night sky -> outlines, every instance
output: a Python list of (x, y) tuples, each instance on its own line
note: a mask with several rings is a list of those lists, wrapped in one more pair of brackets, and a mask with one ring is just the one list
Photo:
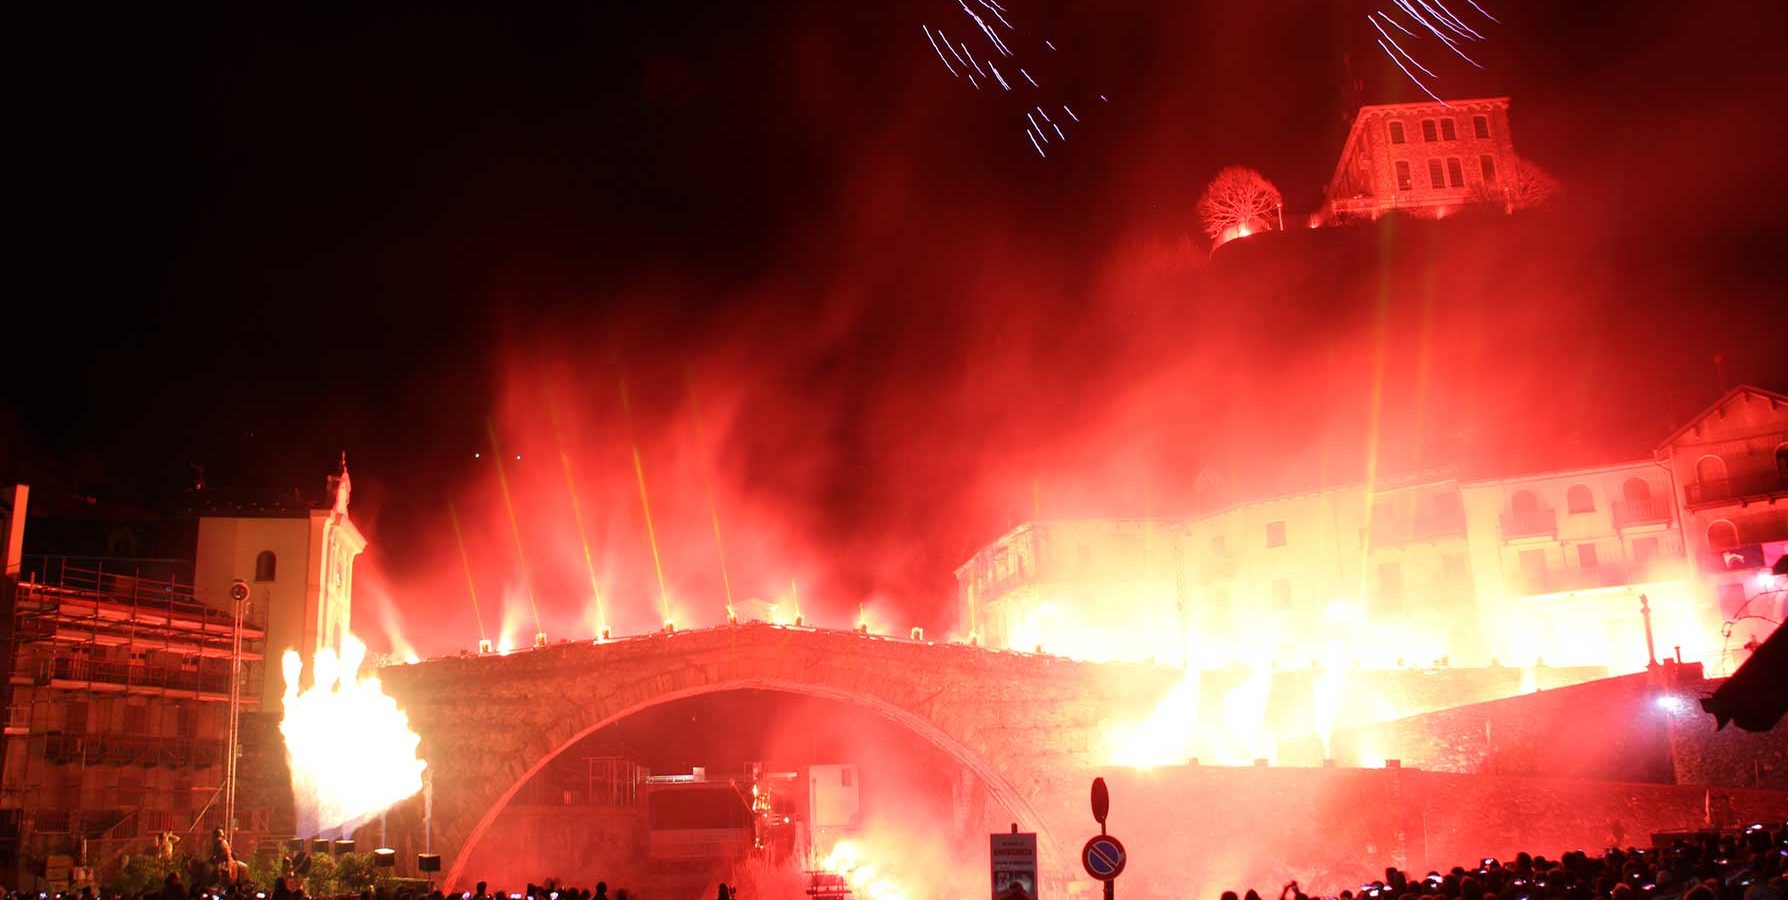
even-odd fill
[[(201, 464), (211, 485), (313, 489), (345, 449), (355, 474), (355, 513), (374, 541), (357, 631), (444, 617), (469, 630), (444, 504), (458, 497), (488, 597), (514, 594), (507, 533), (484, 459), (487, 420), (536, 473), (516, 472), (522, 518), (563, 533), (554, 443), (571, 443), (586, 517), (622, 599), (647, 592), (625, 445), (635, 437), (664, 491), (669, 541), (705, 539), (710, 501), (739, 536), (742, 593), (804, 576), (820, 609), (849, 610), (869, 596), (936, 628), (951, 625), (951, 571), (980, 543), (1029, 512), (1177, 513), (1195, 504), (1176, 490), (1252, 435), (1234, 408), (1299, 407), (1324, 358), (1346, 369), (1372, 317), (1342, 271), (1334, 293), (1305, 291), (1281, 341), (1273, 286), (1253, 297), (1207, 256), (1192, 205), (1221, 165), (1253, 165), (1283, 189), (1289, 218), (1317, 209), (1354, 104), (1421, 98), (1375, 46), (1358, 3), (1006, 3), (1048, 97), (1075, 104), (1084, 121), (1040, 159), (1024, 134), (1025, 91), (975, 90), (943, 70), (920, 25), (978, 38), (954, 2), (476, 6), (63, 7), (14, 22), (14, 144), (24, 150), (18, 267), (7, 318), (14, 358), (0, 410), (0, 476), (112, 502), (163, 506)], [(1471, 50), (1481, 73), (1430, 41), (1418, 45), (1447, 96), (1512, 95), (1515, 146), (1567, 185), (1550, 217), (1489, 235), (1479, 277), (1557, 285), (1564, 302), (1527, 302), (1486, 288), (1445, 302), (1488, 332), (1601, 335), (1582, 359), (1486, 340), (1474, 367), (1434, 390), (1499, 400), (1433, 415), (1496, 431), (1514, 408), (1610, 423), (1584, 452), (1609, 461), (1634, 457), (1717, 394), (1721, 379), (1788, 389), (1782, 144), (1788, 88), (1778, 5), (1480, 1), (1500, 19)], [(679, 597), (712, 591), (693, 550), (682, 556)], [(702, 396), (705, 438), (682, 420), (690, 385)], [(1429, 260), (1478, 252), (1469, 228), (1452, 251), (1424, 243)], [(1229, 377), (1168, 384), (1192, 361)], [(621, 415), (620, 378), (633, 385), (635, 416)], [(1264, 303), (1251, 320), (1214, 311)], [(561, 581), (539, 574), (543, 607)], [(1277, 277), (1284, 259), (1248, 262)], [(429, 651), (466, 641), (417, 639)]]

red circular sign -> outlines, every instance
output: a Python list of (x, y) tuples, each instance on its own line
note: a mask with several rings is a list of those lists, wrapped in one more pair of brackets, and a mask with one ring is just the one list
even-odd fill
[(1127, 854), (1121, 842), (1112, 835), (1098, 835), (1090, 839), (1083, 848), (1082, 855), (1083, 868), (1094, 878), (1103, 881), (1115, 880), (1124, 870), (1127, 859)]

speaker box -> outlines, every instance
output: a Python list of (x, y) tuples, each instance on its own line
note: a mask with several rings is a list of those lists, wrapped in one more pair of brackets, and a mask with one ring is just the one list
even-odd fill
[(373, 850), (374, 858), (374, 866), (382, 868), (394, 868), (396, 860), (396, 850), (388, 848), (381, 848)]
[(441, 858), (439, 854), (429, 853), (419, 853), (417, 859), (417, 867), (419, 871), (424, 872), (432, 873), (441, 871)]
[(339, 839), (334, 842), (334, 851), (337, 855), (355, 852), (356, 842), (350, 839)]

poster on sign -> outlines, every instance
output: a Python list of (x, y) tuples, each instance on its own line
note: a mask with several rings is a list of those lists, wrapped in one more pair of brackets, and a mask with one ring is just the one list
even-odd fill
[(1037, 843), (1035, 833), (1014, 833), (990, 835), (990, 854), (993, 900), (1038, 900), (1038, 884)]

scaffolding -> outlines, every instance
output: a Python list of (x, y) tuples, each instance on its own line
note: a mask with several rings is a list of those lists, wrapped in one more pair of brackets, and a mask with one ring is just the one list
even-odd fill
[[(259, 703), (266, 636), (265, 614), (247, 602), (199, 596), (190, 582), (190, 565), (175, 560), (27, 557), (22, 560), (4, 623), (4, 770), (0, 780), (0, 852), (16, 886), (35, 878), (46, 888), (63, 886), (85, 874), (103, 875), (131, 848), (147, 849), (149, 836), (171, 831), (200, 848), (213, 827), (235, 832), (242, 823), (232, 820), (234, 759), (238, 754), (235, 723), (242, 709)], [(248, 842), (267, 829), (268, 811), (248, 810)]]

